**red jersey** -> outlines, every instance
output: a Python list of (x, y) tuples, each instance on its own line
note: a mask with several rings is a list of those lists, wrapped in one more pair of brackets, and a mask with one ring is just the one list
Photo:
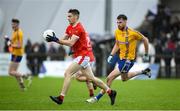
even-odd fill
[(90, 57), (90, 61), (94, 61), (94, 54), (93, 56), (92, 48), (91, 44), (90, 39), (87, 32), (85, 30), (81, 23), (79, 22), (80, 23), (76, 24), (76, 26), (69, 25), (66, 30), (66, 34), (70, 37), (68, 38), (71, 39), (72, 35), (75, 35), (79, 37), (79, 38), (76, 42), (71, 48), (71, 49), (73, 53), (73, 57), (75, 58), (79, 56), (88, 56)]

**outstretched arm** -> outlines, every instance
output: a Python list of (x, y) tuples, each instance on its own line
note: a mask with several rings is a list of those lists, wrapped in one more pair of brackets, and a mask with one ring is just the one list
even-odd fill
[(79, 38), (78, 36), (74, 35), (70, 36), (72, 37), (70, 39), (69, 37), (66, 33), (62, 38), (62, 39), (57, 38), (54, 32), (53, 36), (50, 36), (46, 37), (46, 41), (49, 42), (55, 42), (62, 45), (70, 46), (70, 47), (74, 45)]
[(118, 42), (116, 40), (116, 42), (107, 60), (107, 62), (111, 64), (113, 59), (113, 54), (114, 56), (119, 49)]
[(149, 45), (147, 44), (149, 44), (149, 40), (145, 37), (143, 36), (142, 40), (144, 44), (145, 52), (145, 54), (148, 54), (149, 49)]
[(116, 40), (116, 43), (115, 43), (113, 48), (110, 54), (111, 55), (115, 55), (116, 53), (119, 49), (118, 42)]
[(143, 57), (143, 61), (145, 62), (149, 62), (149, 54), (148, 56), (149, 50), (149, 42), (147, 38), (143, 36), (142, 40), (144, 44), (145, 52), (144, 56)]

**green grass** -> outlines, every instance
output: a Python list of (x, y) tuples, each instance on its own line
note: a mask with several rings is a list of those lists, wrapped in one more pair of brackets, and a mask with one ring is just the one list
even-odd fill
[[(104, 110), (102, 109), (109, 110), (115, 110), (120, 109), (127, 110), (134, 109), (138, 110), (140, 109), (144, 110), (149, 109), (163, 110), (176, 109), (180, 109), (180, 80), (134, 80), (126, 82), (122, 82), (119, 80), (114, 81), (112, 88), (117, 90), (118, 93), (115, 105), (111, 106), (108, 96), (106, 95), (97, 103), (93, 104), (89, 104), (84, 101), (88, 98), (88, 91), (85, 83), (81, 83), (74, 80), (72, 81), (71, 86), (65, 99), (63, 105), (58, 105), (52, 102), (49, 98), (50, 95), (58, 95), (60, 90), (62, 86), (63, 78), (42, 78), (44, 79), (34, 78), (33, 81), (33, 85), (25, 92), (20, 91), (15, 79), (11, 77), (0, 77), (0, 109), (2, 110), (6, 109), (10, 110), (14, 109), (19, 110), (35, 110), (39, 109), (48, 110), (73, 110)], [(98, 93), (99, 89), (97, 89), (96, 94)]]

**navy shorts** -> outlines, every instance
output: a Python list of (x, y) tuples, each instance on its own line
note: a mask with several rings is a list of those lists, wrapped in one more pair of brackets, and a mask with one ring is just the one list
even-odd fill
[(21, 62), (22, 58), (22, 56), (17, 56), (12, 54), (11, 57), (11, 61), (14, 62), (19, 62), (17, 63)]
[(128, 73), (130, 69), (131, 69), (134, 64), (134, 60), (130, 60), (122, 59), (123, 60), (118, 59), (118, 67), (120, 72), (123, 73)]

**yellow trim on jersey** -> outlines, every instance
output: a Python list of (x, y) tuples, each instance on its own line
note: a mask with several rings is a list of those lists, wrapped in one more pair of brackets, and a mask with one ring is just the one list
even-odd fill
[(142, 39), (143, 35), (139, 32), (129, 28), (126, 29), (128, 30), (121, 31), (123, 30), (116, 29), (115, 32), (115, 37), (116, 41), (118, 44), (120, 51), (119, 50), (119, 55), (120, 59), (123, 59), (134, 60), (136, 56), (136, 51), (137, 41)]
[(12, 49), (12, 53), (13, 55), (22, 56), (24, 52), (23, 43), (23, 31), (20, 29), (16, 30), (18, 31), (13, 31), (12, 35), (12, 39), (11, 40), (12, 44), (20, 44), (20, 46), (23, 46), (19, 48), (14, 48)]

